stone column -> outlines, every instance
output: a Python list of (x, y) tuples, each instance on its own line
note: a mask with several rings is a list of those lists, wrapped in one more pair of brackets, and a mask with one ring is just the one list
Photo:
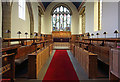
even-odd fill
[(38, 17), (39, 15), (38, 20), (38, 33), (41, 34), (41, 14), (39, 12)]
[(6, 30), (10, 30), (11, 32), (11, 7), (10, 2), (2, 2), (2, 37), (5, 38), (11, 38), (11, 33), (6, 33)]
[[(10, 30), (11, 32), (11, 7), (10, 2), (2, 2), (2, 38), (11, 38), (11, 33), (6, 33), (6, 30)], [(4, 47), (8, 46), (8, 42), (3, 42), (5, 43), (2, 43), (3, 48)]]
[(33, 38), (34, 35), (34, 20), (33, 13), (32, 9), (31, 4), (30, 2), (26, 2), (28, 9), (30, 20), (30, 33), (32, 33), (33, 35), (30, 35), (30, 38)]

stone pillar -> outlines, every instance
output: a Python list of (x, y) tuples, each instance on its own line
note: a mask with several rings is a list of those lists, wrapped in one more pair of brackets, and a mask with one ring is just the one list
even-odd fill
[(11, 32), (11, 7), (10, 2), (2, 2), (2, 37), (5, 38), (11, 38), (11, 33), (6, 33), (6, 30), (10, 30)]
[[(11, 7), (10, 2), (2, 2), (2, 38), (11, 38), (11, 33), (6, 33), (6, 30), (10, 30), (11, 32)], [(4, 42), (3, 44), (2, 42), (2, 47), (4, 47), (8, 46), (8, 42)]]
[(33, 35), (30, 35), (30, 37), (31, 38), (33, 38), (34, 35), (34, 22), (33, 11), (32, 10), (31, 3), (30, 2), (26, 2), (28, 9), (30, 20), (30, 34), (32, 33)]
[(34, 22), (33, 23), (30, 19), (30, 33), (32, 33), (33, 35), (30, 35), (30, 38), (33, 38), (34, 36)]
[(39, 23), (38, 21), (38, 33), (41, 34), (41, 14), (39, 12), (38, 17), (39, 15), (38, 19)]

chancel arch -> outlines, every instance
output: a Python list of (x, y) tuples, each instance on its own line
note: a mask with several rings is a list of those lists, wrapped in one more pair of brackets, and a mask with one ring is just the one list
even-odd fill
[[(43, 19), (41, 31), (43, 33), (51, 34), (53, 30), (52, 21), (51, 22), (52, 18), (52, 14), (53, 10), (62, 4), (66, 4), (64, 6), (68, 8), (70, 10), (71, 14), (71, 29), (70, 30), (72, 34), (80, 33), (79, 32), (78, 28), (79, 29), (78, 25), (79, 21), (79, 18), (76, 16), (80, 16), (79, 15), (78, 11), (74, 4), (70, 2), (69, 3), (65, 2), (67, 3), (62, 3), (56, 2), (58, 3), (54, 2), (53, 2), (49, 4), (45, 11), (44, 15), (41, 17), (43, 18), (42, 21)], [(47, 29), (49, 30), (44, 30)], [(48, 21), (45, 21), (46, 20)]]

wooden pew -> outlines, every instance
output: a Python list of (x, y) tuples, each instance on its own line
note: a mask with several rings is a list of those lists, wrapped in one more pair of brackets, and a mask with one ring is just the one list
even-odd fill
[(13, 80), (15, 77), (15, 64), (14, 60), (15, 58), (14, 53), (10, 54), (1, 55), (3, 56), (1, 57), (0, 58), (1, 61), (0, 62), (2, 62), (2, 65), (1, 63), (2, 67), (0, 65), (0, 77), (2, 74), (2, 78), (5, 79), (9, 79)]
[[(85, 41), (78, 41), (81, 46), (80, 47), (86, 50), (87, 50), (98, 55), (98, 59), (106, 64), (109, 65), (109, 51), (111, 48), (110, 46), (100, 46), (100, 43), (102, 43), (100, 42), (100, 43), (98, 42), (98, 44), (95, 44), (90, 41), (86, 41), (86, 40)], [(100, 41), (101, 41), (101, 40)]]
[(96, 78), (97, 76), (97, 55), (87, 51), (77, 46), (75, 46), (75, 57), (78, 61), (84, 70), (87, 74), (89, 78)]
[(90, 45), (88, 47), (88, 51), (89, 51), (98, 55), (98, 59), (108, 65), (109, 65), (109, 55), (110, 47), (104, 46)]
[(33, 43), (32, 39), (31, 41), (26, 41), (28, 42), (24, 41), (24, 45), (31, 45)]
[(31, 45), (33, 46), (22, 46), (17, 49), (17, 54), (15, 56), (15, 60), (16, 66), (18, 63), (18, 65), (22, 63), (23, 62), (28, 59), (28, 54), (29, 54), (35, 51), (35, 45)]
[(38, 75), (41, 69), (46, 62), (50, 55), (52, 51), (53, 44), (50, 44), (50, 45), (44, 48), (37, 51), (37, 53), (35, 52), (31, 54), (28, 55), (28, 76), (30, 79), (34, 79), (38, 78)]
[(75, 56), (75, 46), (72, 42), (72, 44), (70, 44), (70, 49), (73, 55)]
[(109, 63), (110, 61), (110, 65), (109, 68), (110, 66), (109, 70), (110, 68), (109, 73), (109, 77), (110, 75), (109, 80), (116, 80), (120, 81), (120, 49), (114, 48), (110, 50), (110, 55), (109, 59), (110, 57)]

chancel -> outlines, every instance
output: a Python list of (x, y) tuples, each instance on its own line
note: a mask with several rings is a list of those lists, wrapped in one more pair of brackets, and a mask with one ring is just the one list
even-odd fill
[(14, 81), (19, 82), (24, 82), (49, 81), (79, 81), (96, 81), (94, 82), (100, 81), (100, 82), (104, 81), (108, 81), (119, 82), (120, 80), (120, 37), (119, 33), (120, 29), (119, 19), (120, 11), (120, 2), (111, 1), (103, 2), (106, 0), (98, 0), (94, 1), (86, 0), (77, 0), (77, 2), (74, 0), (59, 0), (59, 3), (55, 0), (6, 0), (0, 0), (0, 46), (1, 50), (0, 63), (0, 81), (7, 82), (12, 82)]

